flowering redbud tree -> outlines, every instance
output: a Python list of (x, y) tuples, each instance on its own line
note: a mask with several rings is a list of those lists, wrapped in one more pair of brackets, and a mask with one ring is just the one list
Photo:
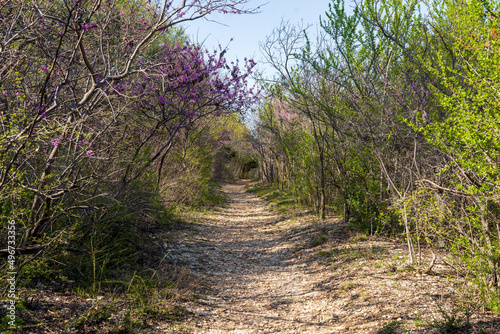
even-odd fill
[(206, 53), (200, 47), (183, 42), (178, 45), (171, 41), (172, 32), (183, 22), (203, 18), (214, 12), (237, 14), (253, 13), (255, 9), (245, 9), (246, 0), (215, 0), (167, 1), (127, 0), (64, 0), (48, 1), (7, 0), (0, 2), (0, 211), (4, 218), (15, 218), (23, 222), (19, 229), (24, 235), (22, 242), (25, 247), (52, 242), (78, 226), (84, 216), (91, 216), (97, 210), (106, 211), (103, 198), (116, 196), (154, 164), (161, 171), (161, 164), (175, 139), (177, 131), (208, 115), (236, 112), (248, 107), (254, 98), (245, 83), (255, 63), (249, 59), (242, 68), (237, 64), (228, 65), (218, 52)]
[[(141, 129), (136, 130), (144, 134), (130, 162), (134, 162), (141, 156), (140, 151), (156, 140), (155, 151), (140, 165), (133, 163), (129, 164), (123, 180), (124, 184), (136, 178), (149, 166), (159, 160), (158, 173), (160, 177), (165, 156), (170, 149), (179, 130), (190, 126), (198, 120), (210, 116), (219, 116), (229, 113), (233, 113), (251, 108), (259, 93), (247, 87), (247, 79), (256, 63), (252, 60), (246, 60), (242, 70), (237, 64), (227, 64), (226, 60), (219, 56), (219, 52), (215, 51), (211, 53), (202, 50), (199, 46), (188, 44), (171, 48), (165, 47), (157, 54), (157, 58), (144, 65), (149, 70), (143, 74), (142, 80), (130, 82), (127, 87), (121, 85), (116, 91), (130, 91), (132, 96), (142, 96), (131, 102), (130, 108), (137, 111), (135, 119), (141, 124), (140, 128), (149, 129), (147, 135)], [(136, 168), (134, 176), (130, 174), (133, 168)]]

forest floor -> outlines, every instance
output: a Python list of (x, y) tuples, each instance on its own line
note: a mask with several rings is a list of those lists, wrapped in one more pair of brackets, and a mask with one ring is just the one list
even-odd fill
[[(108, 293), (91, 298), (71, 291), (61, 292), (44, 287), (31, 293), (32, 306), (23, 312), (27, 326), (19, 333), (217, 333), (367, 333), (374, 334), (409, 333), (500, 333), (500, 317), (470, 307), (466, 284), (444, 260), (440, 253), (430, 274), (423, 273), (430, 261), (427, 250), (422, 258), (422, 266), (409, 266), (405, 245), (390, 239), (363, 235), (343, 224), (339, 218), (331, 217), (320, 223), (313, 213), (289, 212), (280, 215), (265, 201), (246, 191), (248, 180), (222, 186), (230, 201), (228, 206), (203, 213), (189, 213), (185, 218), (185, 226), (164, 235), (162, 268), (156, 268), (151, 276), (173, 278), (174, 286), (147, 286), (134, 294), (144, 296), (136, 299), (133, 307), (128, 301), (131, 296)], [(131, 290), (138, 278), (134, 275), (127, 285), (127, 292)]]
[(321, 223), (311, 214), (285, 216), (276, 214), (265, 201), (247, 192), (245, 180), (222, 187), (231, 200), (227, 207), (196, 218), (196, 224), (172, 248), (171, 259), (187, 265), (194, 276), (198, 278), (204, 287), (196, 301), (184, 304), (190, 315), (184, 322), (182, 328), (170, 329), (170, 333), (430, 333), (500, 333), (500, 317), (467, 308), (464, 295), (457, 292), (467, 287), (461, 278), (452, 278), (455, 272), (438, 259), (431, 273), (425, 274), (416, 266), (407, 265), (405, 246), (390, 240), (360, 235), (344, 226), (338, 218), (332, 218)]

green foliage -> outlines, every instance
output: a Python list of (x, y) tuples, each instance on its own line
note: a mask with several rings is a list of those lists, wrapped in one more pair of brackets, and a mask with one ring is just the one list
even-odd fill
[(398, 331), (402, 322), (400, 321), (393, 320), (386, 324), (383, 328), (378, 331), (377, 330), (377, 334), (393, 334), (398, 333)]
[(442, 318), (441, 320), (436, 320), (436, 319), (431, 322), (431, 327), (439, 329), (443, 333), (455, 333), (463, 328), (468, 326), (471, 314), (468, 309), (453, 303), (453, 306), (451, 310), (445, 310), (442, 306), (438, 304), (439, 313), (441, 314)]
[(328, 239), (328, 237), (324, 234), (320, 234), (318, 235), (313, 237), (311, 241), (312, 246), (317, 247), (315, 246), (319, 246), (325, 243)]
[[(125, 274), (113, 282), (113, 289), (107, 289), (106, 297), (100, 300), (95, 298), (95, 294), (91, 289), (84, 293), (87, 298), (89, 296), (94, 297), (94, 301), (91, 307), (80, 317), (70, 322), (69, 328), (78, 330), (82, 330), (87, 326), (98, 325), (102, 328), (108, 328), (120, 333), (134, 333), (138, 330), (150, 327), (150, 325), (159, 319), (163, 320), (174, 321), (182, 319), (186, 313), (182, 308), (177, 308), (173, 310), (165, 306), (165, 301), (171, 298), (175, 292), (175, 284), (163, 277), (159, 279), (151, 277), (151, 273), (146, 272), (138, 273), (136, 270), (133, 275)], [(123, 308), (117, 308), (118, 304), (127, 305)]]
[(500, 78), (498, 74), (500, 63), (500, 45), (497, 38), (498, 18), (487, 14), (488, 4), (482, 1), (450, 2), (444, 1), (443, 17), (438, 18), (447, 22), (437, 21), (442, 25), (446, 24), (453, 28), (449, 35), (456, 58), (455, 63), (451, 63), (443, 56), (439, 57), (436, 64), (431, 68), (443, 87), (434, 91), (437, 101), (446, 113), (446, 118), (418, 128), (430, 142), (444, 152), (453, 156), (453, 162), (485, 179), (480, 185), (471, 184), (461, 189), (471, 194), (482, 193), (491, 195), (499, 181), (498, 157), (500, 153), (500, 149), (498, 137), (499, 99)]
[(288, 190), (281, 191), (276, 189), (276, 185), (273, 184), (265, 186), (260, 184), (253, 184), (248, 188), (248, 192), (252, 193), (268, 201), (271, 206), (277, 211), (283, 213), (289, 213), (294, 211), (292, 210), (298, 206), (294, 204), (294, 195), (292, 191)]
[(500, 85), (498, 71), (500, 64), (500, 51), (497, 36), (499, 20), (495, 14), (498, 9), (498, 2), (472, 1), (435, 1), (432, 15), (435, 20), (434, 30), (440, 34), (446, 34), (448, 53), (438, 53), (433, 62), (429, 61), (425, 62), (429, 72), (435, 76), (439, 83), (433, 86), (435, 100), (442, 112), (433, 114), (431, 121), (420, 118), (412, 126), (418, 131), (434, 146), (449, 157), (447, 163), (440, 169), (440, 174), (448, 178), (448, 185), (454, 195), (461, 194), (465, 198), (460, 217), (456, 220), (455, 207), (452, 198), (443, 201), (443, 196), (436, 195), (440, 203), (424, 201), (432, 206), (422, 206), (422, 202), (418, 201), (419, 209), (416, 217), (421, 217), (420, 212), (427, 210), (424, 221), (438, 235), (451, 241), (451, 245), (462, 261), (473, 274), (473, 280), (479, 289), (482, 297), (491, 309), (498, 310), (499, 286), (492, 286), (492, 280), (496, 282), (499, 274), (498, 265), (499, 234), (492, 221), (497, 220), (499, 216), (496, 211), (500, 171), (498, 161), (500, 154), (498, 121), (500, 114), (498, 89)]
[[(23, 321), (20, 317), (16, 317), (15, 321), (6, 316), (0, 319), (0, 329), (2, 333), (11, 334), (16, 333), (17, 329), (22, 328)], [(13, 321), (14, 326), (11, 326), (11, 325)]]

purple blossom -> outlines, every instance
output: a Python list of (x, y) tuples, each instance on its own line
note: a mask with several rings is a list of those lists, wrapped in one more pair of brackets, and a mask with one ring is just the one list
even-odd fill
[(46, 117), (47, 114), (45, 110), (44, 112), (43, 112), (38, 116), (38, 120), (40, 120)]
[(217, 147), (229, 144), (229, 141), (227, 140), (219, 140), (216, 145)]
[[(113, 89), (108, 91), (109, 94), (128, 93), (139, 97), (130, 102), (129, 106), (133, 111), (142, 109), (146, 111), (157, 109), (158, 115), (162, 115), (165, 119), (179, 117), (186, 119), (193, 119), (210, 114), (218, 116), (250, 108), (257, 99), (261, 90), (254, 87), (247, 89), (247, 79), (256, 64), (252, 59), (245, 61), (245, 66), (240, 68), (236, 62), (230, 66), (217, 50), (210, 53), (198, 46), (187, 44), (183, 46), (177, 45), (173, 47), (164, 46), (162, 54), (153, 61), (142, 61), (141, 66), (152, 71), (145, 71), (140, 82), (118, 82), (113, 84)], [(162, 81), (165, 85), (158, 85)], [(166, 127), (171, 129), (170, 124)]]

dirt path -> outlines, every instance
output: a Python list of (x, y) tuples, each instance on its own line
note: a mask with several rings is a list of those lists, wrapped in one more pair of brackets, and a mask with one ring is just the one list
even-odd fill
[(197, 333), (334, 333), (336, 316), (330, 304), (328, 294), (319, 287), (327, 277), (316, 272), (295, 254), (299, 245), (288, 229), (279, 228), (281, 224), (264, 201), (245, 191), (244, 182), (236, 184), (225, 185), (223, 191), (231, 198), (231, 205), (220, 212), (207, 218), (207, 224), (200, 225), (198, 238), (188, 248), (192, 251), (184, 259), (200, 263), (194, 270), (205, 276), (208, 284), (213, 290), (206, 300), (201, 300), (202, 305), (190, 310), (201, 317), (193, 329)]
[[(430, 324), (437, 319), (443, 319), (440, 308), (460, 323), (461, 315), (450, 301), (458, 298), (447, 277), (450, 271), (439, 264), (434, 267), (435, 274), (425, 275), (414, 269), (403, 267), (405, 255), (404, 245), (378, 239), (354, 238), (334, 220), (322, 226), (303, 219), (280, 218), (272, 212), (266, 202), (245, 191), (244, 181), (226, 185), (222, 189), (231, 199), (230, 205), (220, 211), (197, 218), (195, 228), (186, 233), (183, 242), (177, 246), (171, 245), (171, 261), (189, 266), (191, 271), (208, 289), (201, 292), (197, 301), (184, 305), (192, 316), (184, 328), (176, 328), (172, 333), (366, 333), (374, 334), (395, 333), (440, 333)], [(500, 333), (498, 318), (492, 315), (475, 313), (471, 318), (473, 325), (454, 329), (453, 333)], [(323, 235), (326, 241), (315, 247), (310, 241), (316, 235)]]

